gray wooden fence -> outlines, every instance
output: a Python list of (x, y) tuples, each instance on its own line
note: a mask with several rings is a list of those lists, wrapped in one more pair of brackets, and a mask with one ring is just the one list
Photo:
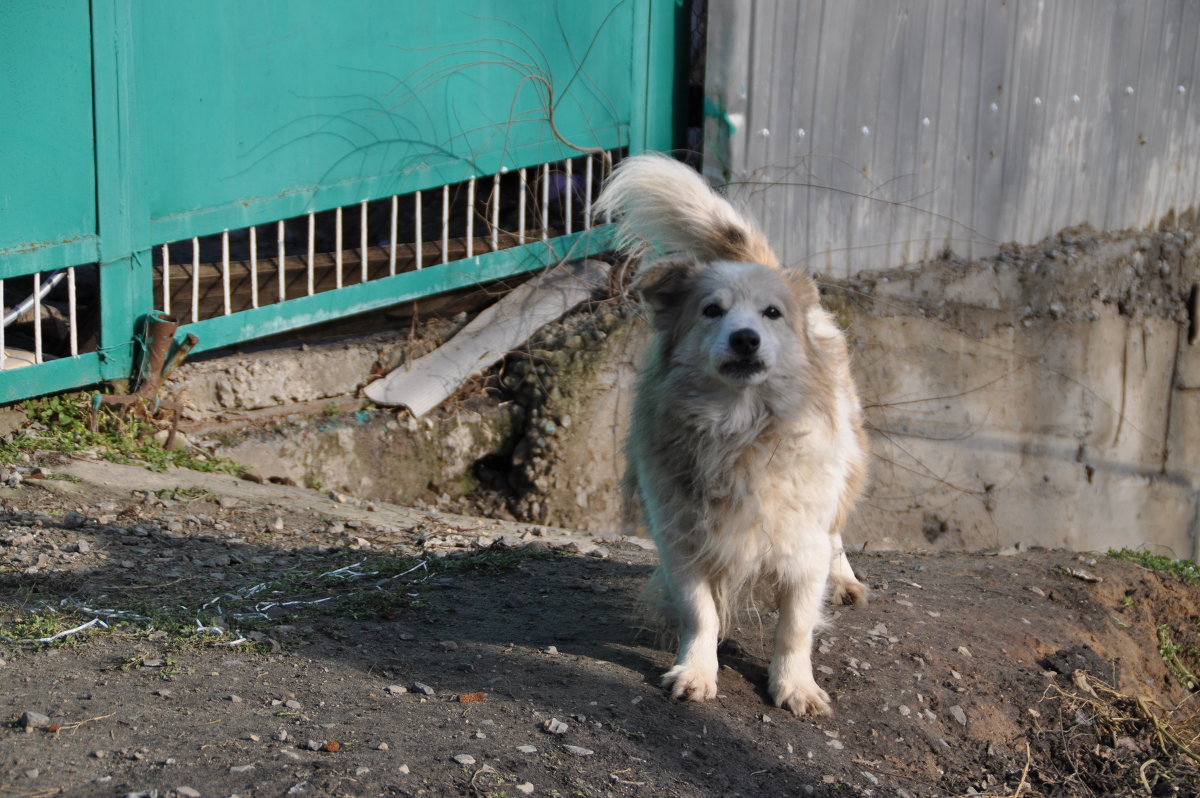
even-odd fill
[(1004, 242), (1031, 243), (1077, 223), (1108, 231), (1153, 226), (1172, 212), (1180, 216), (1200, 202), (1200, 3), (1183, 0), (895, 0), (711, 0), (707, 38), (705, 171), (743, 201), (762, 222), (786, 261), (834, 278), (921, 261), (948, 249), (966, 257), (986, 256)]

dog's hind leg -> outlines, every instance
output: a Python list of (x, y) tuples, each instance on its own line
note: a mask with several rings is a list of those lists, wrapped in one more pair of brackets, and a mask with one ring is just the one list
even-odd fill
[(836, 604), (842, 604), (864, 606), (868, 604), (869, 591), (868, 587), (857, 579), (843, 549), (841, 533), (832, 532), (833, 550), (830, 579), (833, 586), (832, 601)]
[(779, 616), (773, 657), (769, 669), (769, 691), (776, 704), (796, 714), (832, 715), (829, 695), (816, 684), (812, 670), (812, 647), (815, 628), (819, 622), (829, 569), (828, 549), (821, 551), (805, 552), (804, 562), (792, 572), (781, 574), (781, 583), (778, 589)]
[(680, 640), (675, 665), (662, 676), (662, 686), (670, 688), (672, 698), (699, 701), (715, 698), (717, 694), (717, 649), (719, 633), (719, 616), (711, 584), (698, 570), (686, 565), (677, 564), (668, 568), (670, 595), (676, 611)]

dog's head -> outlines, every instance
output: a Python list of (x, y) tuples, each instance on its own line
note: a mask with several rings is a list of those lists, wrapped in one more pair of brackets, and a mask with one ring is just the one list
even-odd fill
[(703, 264), (686, 263), (657, 263), (645, 272), (634, 285), (650, 309), (653, 325), (660, 334), (666, 361), (702, 371), (706, 376), (734, 389), (761, 385), (776, 375), (785, 377), (802, 375), (809, 360), (814, 312), (822, 319), (827, 318), (819, 306), (816, 284), (805, 273), (778, 269), (751, 263), (719, 262)]

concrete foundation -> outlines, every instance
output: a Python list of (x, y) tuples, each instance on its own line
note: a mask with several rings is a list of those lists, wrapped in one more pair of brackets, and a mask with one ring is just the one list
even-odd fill
[[(1193, 557), (1200, 472), (1200, 367), (1193, 314), (1200, 259), (1194, 233), (1184, 229), (1117, 236), (1072, 229), (1029, 249), (1010, 248), (983, 262), (938, 261), (826, 287), (826, 301), (847, 328), (871, 430), (872, 476), (867, 496), (846, 531), (849, 545), (894, 549), (1006, 549), (1017, 543), (1099, 551), (1112, 547), (1147, 547), (1179, 557)], [(223, 435), (222, 453), (260, 467), (380, 500), (457, 503), (488, 487), (506, 493), (503, 510), (539, 523), (608, 533), (620, 529), (620, 452), (633, 377), (646, 330), (635, 307), (616, 304), (554, 324), (506, 362), (487, 392), (477, 386), (421, 424), (387, 412), (346, 413)], [(288, 385), (319, 378), (311, 363), (292, 352)], [(342, 402), (359, 375), (340, 375)], [(356, 359), (343, 354), (331, 358), (342, 366)], [(238, 385), (243, 378), (228, 372), (221, 378)], [(338, 390), (306, 391), (336, 397)]]

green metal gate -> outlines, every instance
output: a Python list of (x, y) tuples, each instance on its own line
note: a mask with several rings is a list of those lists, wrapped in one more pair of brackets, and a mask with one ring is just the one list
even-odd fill
[[(607, 229), (589, 216), (592, 193), (615, 152), (671, 148), (678, 4), (672, 0), (527, 0), (523, 3), (447, 0), (434, 4), (365, 0), (335, 4), (316, 0), (194, 0), (184, 3), (119, 0), (10, 0), (0, 5), (0, 88), (7, 122), (0, 130), (0, 278), (0, 403), (129, 376), (135, 358), (135, 322), (155, 308), (175, 314), (206, 350), (544, 266), (567, 255), (603, 250)], [(336, 231), (332, 247), (319, 242), (318, 226)], [(210, 288), (220, 300), (200, 302)]]

